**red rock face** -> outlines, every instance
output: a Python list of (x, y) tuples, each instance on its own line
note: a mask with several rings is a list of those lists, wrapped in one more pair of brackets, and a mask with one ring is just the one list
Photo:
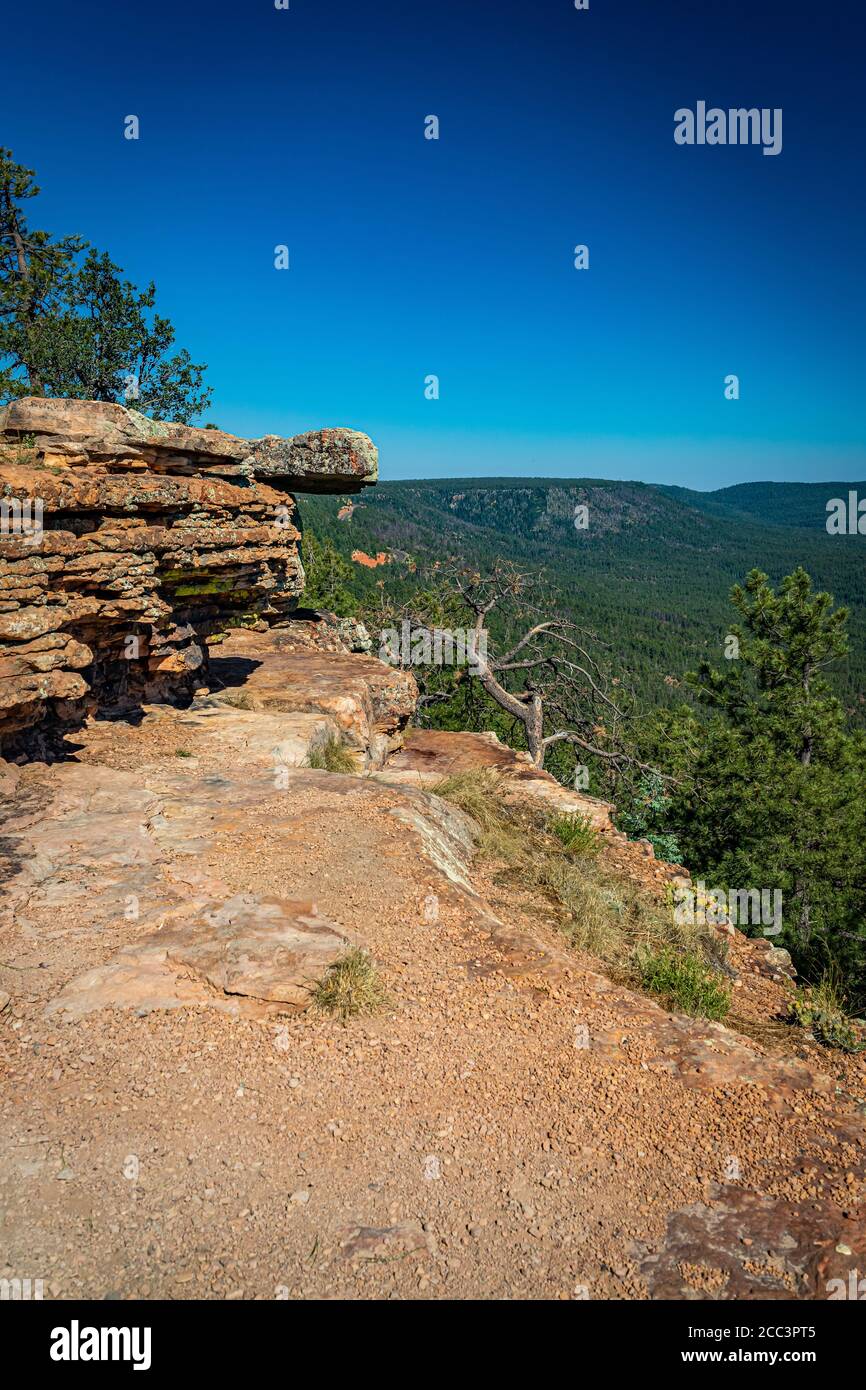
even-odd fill
[(111, 403), (25, 398), (0, 410), (0, 755), (49, 751), (61, 733), (97, 709), (123, 711), (148, 700), (188, 698), (201, 682), (207, 660), (207, 638), (235, 627), (286, 621), (304, 587), (294, 498), (283, 487), (320, 491), (351, 491), (376, 480), (376, 449), (365, 436), (346, 430), (318, 431), (290, 439), (245, 440), (217, 431), (156, 422)]

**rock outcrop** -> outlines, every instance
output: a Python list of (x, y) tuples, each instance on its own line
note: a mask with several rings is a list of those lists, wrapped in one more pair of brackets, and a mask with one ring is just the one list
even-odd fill
[[(248, 720), (250, 736), (262, 748), (270, 749), (272, 761), (295, 764), (305, 761), (312, 747), (306, 743), (308, 728), (324, 728), (326, 737), (340, 741), (357, 756), (359, 767), (377, 770), (403, 741), (403, 731), (415, 710), (418, 690), (411, 672), (386, 665), (374, 657), (338, 650), (324, 650), (305, 639), (304, 624), (294, 621), (290, 626), (265, 633), (234, 631), (216, 650), (212, 663), (214, 693), (196, 700), (185, 720), (189, 725), (207, 722), (210, 731), (236, 740), (238, 719)], [(283, 750), (297, 730), (302, 756), (293, 756)]]
[(322, 430), (287, 439), (269, 436), (251, 442), (220, 431), (154, 421), (116, 404), (25, 397), (0, 412), (0, 756), (49, 749), (60, 733), (98, 710), (125, 711), (147, 700), (190, 697), (206, 672), (208, 640), (234, 627), (287, 621), (303, 588), (296, 506), (289, 490), (351, 492), (376, 481), (377, 449), (366, 436), (346, 429)]
[(152, 420), (136, 411), (108, 402), (28, 397), (14, 401), (0, 411), (0, 432), (8, 442), (30, 441), (44, 467), (83, 467), (102, 463), (110, 473), (148, 472), (188, 475), (197, 473), (243, 480), (264, 480), (300, 491), (350, 493), (377, 481), (377, 450), (366, 434), (343, 428), (313, 431), (289, 438), (270, 435), (251, 441), (219, 430)]

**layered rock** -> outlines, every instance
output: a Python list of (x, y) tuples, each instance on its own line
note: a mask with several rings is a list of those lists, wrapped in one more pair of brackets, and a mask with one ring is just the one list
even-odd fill
[(343, 428), (318, 430), (285, 439), (272, 434), (252, 441), (218, 430), (157, 421), (114, 403), (29, 397), (14, 401), (0, 411), (0, 434), (10, 441), (30, 440), (44, 467), (86, 466), (102, 462), (109, 472), (205, 473), (205, 475), (286, 483), (300, 491), (352, 493), (377, 480), (377, 450), (366, 434)]
[[(233, 726), (244, 713), (257, 737), (266, 743), (265, 728), (280, 734), (280, 744), (300, 720), (326, 727), (328, 737), (334, 738), (357, 754), (360, 765), (377, 770), (403, 741), (403, 731), (414, 712), (418, 691), (411, 672), (388, 666), (376, 658), (337, 650), (326, 651), (304, 642), (300, 622), (287, 628), (262, 634), (237, 630), (220, 645), (212, 667), (217, 688), (211, 695), (196, 701), (187, 722), (206, 719), (212, 729), (226, 723), (229, 714)], [(304, 758), (287, 757), (291, 764)], [(213, 720), (218, 711), (222, 719)]]
[(342, 429), (249, 441), (220, 431), (155, 421), (111, 403), (25, 398), (0, 410), (0, 752), (45, 751), (63, 730), (99, 709), (120, 712), (147, 700), (190, 696), (205, 674), (208, 640), (233, 627), (286, 622), (303, 588), (295, 501), (286, 489), (351, 492), (376, 480), (376, 449), (366, 436)]

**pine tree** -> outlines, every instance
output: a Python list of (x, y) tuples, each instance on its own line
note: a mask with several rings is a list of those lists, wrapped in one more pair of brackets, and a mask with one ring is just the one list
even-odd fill
[(823, 673), (847, 653), (846, 609), (835, 609), (829, 593), (813, 593), (809, 576), (800, 567), (774, 591), (766, 575), (755, 569), (731, 594), (742, 621), (730, 633), (739, 647), (729, 669), (721, 673), (706, 662), (686, 679), (713, 713), (698, 755), (689, 792), (681, 801), (678, 830), (688, 862), (718, 887), (781, 889), (786, 941), (806, 968), (818, 969), (831, 960), (846, 960), (848, 969), (862, 973), (866, 950), (861, 927), (866, 901), (862, 832), (864, 787), (862, 741), (847, 732), (844, 712)]
[(75, 236), (54, 240), (47, 231), (31, 231), (24, 208), (38, 193), (33, 171), (16, 163), (8, 150), (0, 149), (0, 401), (29, 394), (122, 402), (153, 416), (187, 423), (207, 407), (212, 392), (203, 386), (204, 365), (193, 363), (186, 349), (168, 356), (176, 335), (170, 320), (155, 313), (155, 287), (151, 282), (143, 292), (121, 277), (120, 267)]
[(10, 150), (0, 148), (0, 398), (45, 394), (38, 362), (40, 344), (46, 323), (64, 304), (75, 272), (75, 257), (83, 245), (79, 237), (67, 237), (55, 241), (47, 231), (30, 230), (24, 205), (40, 192), (34, 181), (34, 172), (16, 163)]
[(37, 339), (36, 362), (45, 394), (83, 399), (120, 401), (153, 417), (188, 422), (208, 406), (212, 392), (201, 385), (205, 366), (192, 362), (186, 350), (166, 356), (176, 337), (169, 319), (154, 313), (155, 287), (152, 283), (141, 292), (130, 282), (122, 279), (120, 270), (107, 255), (90, 250), (67, 288), (65, 309), (44, 319)]
[(354, 616), (357, 604), (350, 590), (352, 580), (352, 567), (337, 551), (330, 540), (320, 541), (310, 530), (304, 530), (302, 544), (302, 561), (305, 575), (304, 602), (306, 606), (334, 613), (339, 617)]

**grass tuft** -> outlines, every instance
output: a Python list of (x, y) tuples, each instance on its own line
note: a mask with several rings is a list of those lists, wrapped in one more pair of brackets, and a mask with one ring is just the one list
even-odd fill
[(221, 693), (219, 699), (220, 703), (235, 708), (243, 710), (258, 710), (262, 708), (261, 702), (252, 691), (241, 688), (239, 689), (227, 689)]
[(560, 842), (570, 855), (577, 856), (597, 856), (600, 847), (599, 836), (589, 817), (576, 813), (556, 815), (548, 823), (547, 828)]
[(694, 951), (678, 952), (668, 946), (657, 950), (643, 948), (636, 953), (636, 966), (644, 989), (663, 998), (672, 1010), (693, 1016), (716, 1020), (724, 1019), (729, 1012), (731, 1001), (730, 990), (723, 985), (711, 966), (703, 956)]
[(344, 1023), (351, 1017), (372, 1015), (386, 1006), (388, 999), (375, 965), (367, 953), (353, 946), (336, 962), (331, 966), (313, 994), (312, 1007), (316, 1013), (338, 1016)]
[(331, 735), (326, 742), (311, 749), (305, 765), (311, 769), (325, 770), (333, 773), (358, 774), (359, 770), (358, 756), (337, 737)]

